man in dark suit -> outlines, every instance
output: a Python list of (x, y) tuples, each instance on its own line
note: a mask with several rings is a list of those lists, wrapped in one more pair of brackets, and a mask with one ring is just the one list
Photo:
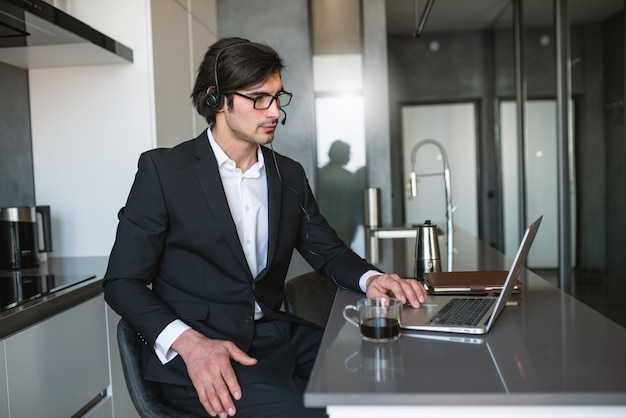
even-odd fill
[(119, 224), (104, 283), (106, 301), (138, 331), (146, 343), (144, 349), (145, 378), (159, 382), (169, 403), (198, 415), (260, 417), (325, 417), (324, 410), (304, 409), (302, 396), (323, 333), (320, 329), (279, 311), (284, 293), (283, 286), (294, 248), (298, 250), (311, 266), (341, 286), (364, 292), (371, 297), (392, 295), (417, 307), (427, 296), (419, 283), (381, 272), (347, 248), (319, 212), (301, 165), (264, 147), (272, 142), (283, 107), (289, 104), (292, 95), (284, 90), (281, 79), (282, 60), (271, 47), (238, 38), (222, 39), (210, 47), (201, 63), (192, 95), (194, 104), (210, 125), (200, 136), (168, 150), (158, 149), (141, 154), (137, 173), (125, 207), (119, 211)]

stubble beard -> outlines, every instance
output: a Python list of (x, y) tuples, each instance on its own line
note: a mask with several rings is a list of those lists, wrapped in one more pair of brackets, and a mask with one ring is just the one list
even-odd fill
[(267, 125), (267, 122), (262, 122), (256, 126), (255, 130), (252, 134), (247, 133), (240, 129), (235, 125), (229, 125), (231, 131), (233, 135), (233, 137), (240, 141), (250, 144), (255, 145), (265, 145), (269, 144), (273, 141), (275, 134), (275, 130), (268, 132), (264, 132), (263, 126)]

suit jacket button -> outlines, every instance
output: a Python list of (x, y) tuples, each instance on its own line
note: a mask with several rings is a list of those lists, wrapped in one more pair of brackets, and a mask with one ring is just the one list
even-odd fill
[(255, 290), (255, 286), (256, 288), (255, 283), (253, 283), (251, 288), (253, 289), (251, 290)]
[(245, 321), (249, 324), (254, 322), (254, 318), (252, 316), (248, 316)]

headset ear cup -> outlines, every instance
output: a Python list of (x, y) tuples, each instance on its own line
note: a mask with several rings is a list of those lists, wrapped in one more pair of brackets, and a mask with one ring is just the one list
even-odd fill
[(219, 93), (218, 93), (216, 88), (215, 87), (211, 87), (207, 92), (206, 101), (207, 104), (210, 109), (215, 110), (220, 109), (218, 108), (221, 107), (220, 101), (221, 102)]

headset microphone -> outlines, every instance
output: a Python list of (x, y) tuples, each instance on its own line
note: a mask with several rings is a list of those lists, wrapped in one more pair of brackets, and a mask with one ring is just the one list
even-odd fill
[(279, 108), (280, 110), (284, 115), (284, 116), (281, 122), (282, 125), (285, 125), (287, 119), (287, 115), (285, 111), (281, 108)]

